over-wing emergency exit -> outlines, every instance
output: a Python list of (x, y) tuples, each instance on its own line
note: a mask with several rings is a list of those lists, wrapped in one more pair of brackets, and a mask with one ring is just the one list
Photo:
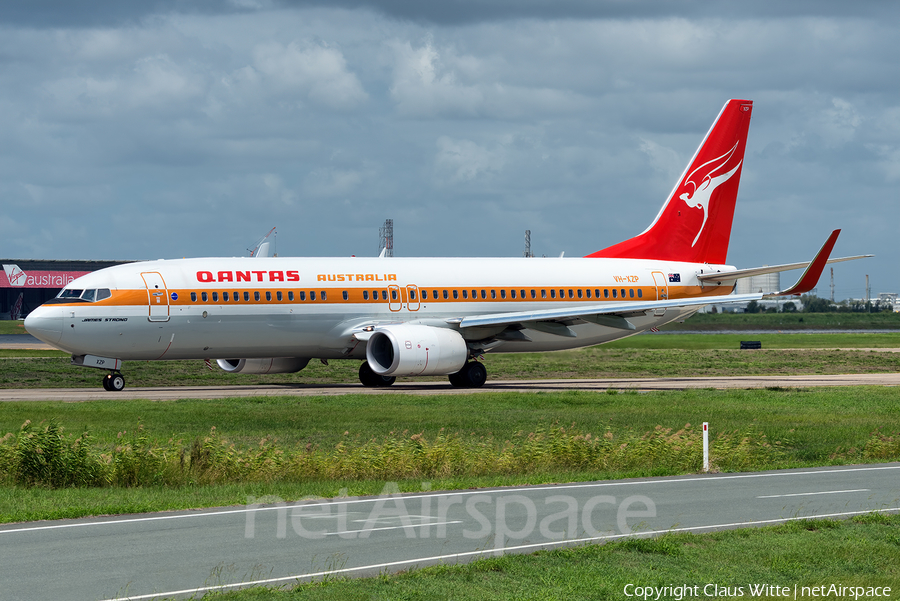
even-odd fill
[[(360, 361), (359, 378), (365, 386), (389, 386), (397, 376), (447, 375), (455, 387), (481, 387), (488, 374), (479, 357), (490, 352), (530, 352), (568, 349), (608, 342), (688, 317), (704, 305), (807, 292), (814, 287), (826, 263), (856, 258), (828, 259), (840, 230), (833, 231), (812, 261), (738, 271), (725, 264), (753, 102), (735, 99), (727, 102), (651, 225), (639, 235), (581, 258), (306, 258), (268, 257), (179, 259), (133, 263), (107, 268), (76, 279), (52, 300), (30, 313), (24, 327), (38, 338), (71, 354), (74, 364), (108, 371), (102, 382), (107, 390), (120, 390), (126, 385), (121, 370), (123, 360), (214, 359), (223, 370), (235, 373), (284, 373), (301, 371), (311, 359)], [(798, 284), (773, 294), (731, 295), (737, 278), (805, 267)]]

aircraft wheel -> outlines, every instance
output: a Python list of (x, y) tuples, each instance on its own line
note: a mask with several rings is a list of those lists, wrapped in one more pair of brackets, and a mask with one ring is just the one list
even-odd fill
[(396, 380), (396, 378), (392, 376), (383, 376), (375, 373), (371, 368), (367, 362), (363, 362), (360, 367), (359, 372), (359, 378), (361, 383), (367, 387), (384, 387), (391, 386)]
[(484, 385), (486, 381), (487, 375), (486, 369), (483, 364), (475, 361), (470, 361), (464, 365), (460, 371), (449, 375), (449, 380), (452, 386), (463, 388), (478, 388)]
[(103, 386), (105, 390), (115, 392), (123, 390), (125, 386), (125, 380), (121, 373), (111, 373), (104, 377), (103, 382)]
[(465, 369), (465, 374), (466, 386), (470, 388), (480, 388), (485, 384), (487, 377), (487, 371), (483, 364), (475, 361), (473, 361), (468, 363)]

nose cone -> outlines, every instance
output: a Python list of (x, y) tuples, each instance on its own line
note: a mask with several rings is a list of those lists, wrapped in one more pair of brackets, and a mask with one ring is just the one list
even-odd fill
[(26, 318), (24, 322), (24, 326), (28, 333), (44, 342), (55, 346), (59, 341), (61, 337), (63, 325), (63, 315), (62, 308), (43, 305), (39, 307), (30, 313)]

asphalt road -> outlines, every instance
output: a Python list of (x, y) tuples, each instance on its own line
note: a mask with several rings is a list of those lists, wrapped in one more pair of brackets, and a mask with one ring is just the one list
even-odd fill
[(613, 540), (628, 535), (652, 535), (667, 532), (698, 532), (772, 524), (808, 517), (847, 517), (869, 511), (900, 511), (900, 463), (890, 464), (626, 480), (558, 485), (397, 495), (387, 489), (382, 496), (287, 504), (275, 499), (248, 499), (248, 506), (195, 511), (17, 524), (0, 526), (0, 588), (3, 600), (49, 600), (145, 599), (187, 595), (252, 585), (281, 585), (330, 575), (369, 575), (440, 563), (458, 563), (493, 554), (526, 552), (563, 545)]

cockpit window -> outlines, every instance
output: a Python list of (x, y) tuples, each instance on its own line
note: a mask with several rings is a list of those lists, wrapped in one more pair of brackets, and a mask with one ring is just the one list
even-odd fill
[(56, 298), (47, 303), (94, 302), (104, 300), (111, 297), (111, 293), (110, 289), (90, 289), (86, 290), (78, 289), (63, 289)]

